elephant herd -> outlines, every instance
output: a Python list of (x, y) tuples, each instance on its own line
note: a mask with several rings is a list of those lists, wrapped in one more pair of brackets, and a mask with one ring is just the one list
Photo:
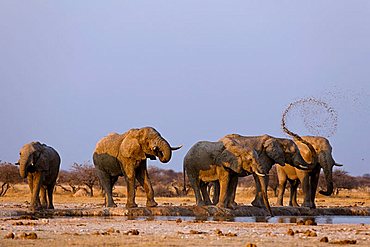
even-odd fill
[[(327, 138), (315, 136), (308, 136), (291, 139), (273, 137), (268, 135), (256, 136), (243, 136), (236, 134), (231, 134), (223, 137), (216, 142), (202, 141), (195, 143), (186, 154), (183, 161), (184, 175), (184, 187), (186, 174), (193, 189), (198, 206), (215, 204), (219, 207), (236, 208), (235, 196), (239, 177), (253, 175), (256, 186), (256, 193), (251, 205), (260, 207), (264, 205), (272, 216), (271, 210), (267, 196), (267, 190), (269, 171), (276, 163), (279, 183), (278, 205), (283, 205), (283, 195), (287, 181), (291, 182), (291, 192), (289, 205), (297, 207), (297, 185), (301, 183), (304, 196), (304, 201), (302, 206), (315, 208), (315, 195), (321, 168), (323, 168), (327, 184), (327, 191), (319, 191), (324, 195), (330, 195), (333, 191), (332, 168), (336, 164), (332, 156), (332, 148)], [(153, 160), (157, 158), (163, 163), (169, 162), (174, 151), (182, 147), (173, 147), (152, 126), (138, 129), (132, 129), (122, 134), (112, 133), (101, 139), (96, 145), (93, 155), (93, 162), (101, 185), (105, 192), (105, 207), (116, 207), (112, 194), (113, 187), (119, 176), (124, 176), (127, 183), (127, 208), (137, 207), (135, 200), (135, 181), (137, 180), (144, 189), (147, 197), (146, 206), (153, 207), (157, 205), (147, 169), (147, 158)], [(27, 178), (31, 194), (31, 201), (30, 208), (34, 210), (42, 208), (53, 209), (53, 193), (60, 166), (60, 156), (53, 148), (38, 142), (31, 142), (23, 146), (20, 151), (20, 158), (17, 164), (22, 178)], [(211, 201), (207, 188), (209, 183), (213, 183), (215, 190)]]

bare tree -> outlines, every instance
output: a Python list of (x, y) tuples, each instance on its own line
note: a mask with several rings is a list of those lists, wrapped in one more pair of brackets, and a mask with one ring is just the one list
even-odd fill
[(95, 168), (91, 162), (85, 162), (82, 164), (75, 163), (72, 165), (71, 178), (72, 182), (77, 185), (85, 185), (89, 190), (88, 192), (91, 197), (93, 196), (93, 189), (98, 183), (98, 178), (96, 174)]
[(0, 165), (0, 182), (1, 186), (0, 191), (0, 196), (4, 196), (7, 192), (9, 188), (15, 184), (20, 183), (24, 180), (20, 177), (18, 167), (10, 163), (5, 162), (1, 162)]
[[(61, 188), (65, 191), (68, 192), (76, 193), (79, 188), (77, 184), (76, 183), (75, 175), (73, 172), (64, 170), (61, 170), (59, 173), (57, 181), (57, 186)], [(68, 185), (70, 188), (70, 189), (64, 186)]]
[(163, 169), (153, 166), (148, 168), (148, 172), (155, 191), (156, 195), (160, 196), (164, 196), (168, 197), (173, 196), (182, 196), (187, 194), (189, 190), (189, 188), (184, 191), (182, 189), (183, 185), (183, 173), (181, 172), (175, 172), (175, 171), (171, 169), (167, 170), (168, 169)]
[(370, 173), (366, 173), (366, 174), (361, 175), (363, 176), (356, 177), (356, 179), (358, 182), (359, 187), (365, 188), (366, 187), (370, 187)]

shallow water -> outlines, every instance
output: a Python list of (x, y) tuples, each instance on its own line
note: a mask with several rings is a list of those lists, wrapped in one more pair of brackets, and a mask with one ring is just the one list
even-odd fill
[(306, 220), (310, 219), (318, 224), (370, 224), (370, 216), (339, 216), (331, 215), (329, 216), (289, 216), (261, 217), (201, 217), (179, 216), (165, 216), (143, 217), (124, 217), (130, 220), (175, 220), (180, 219), (183, 221), (197, 221), (195, 220), (204, 221), (217, 221), (240, 222), (249, 222), (280, 223), (295, 223), (301, 220)]

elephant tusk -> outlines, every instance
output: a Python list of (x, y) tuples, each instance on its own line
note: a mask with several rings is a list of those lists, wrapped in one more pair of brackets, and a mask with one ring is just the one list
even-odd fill
[(29, 165), (34, 166), (34, 163), (33, 162)]
[(171, 147), (171, 149), (172, 151), (180, 149), (183, 145), (182, 145), (175, 147)]
[(344, 165), (342, 164), (335, 163), (334, 165), (340, 167), (342, 167)]
[(267, 176), (264, 174), (260, 173), (257, 171), (255, 171), (255, 174), (262, 177)]
[(302, 169), (309, 169), (309, 167), (308, 166), (300, 165), (298, 166)]

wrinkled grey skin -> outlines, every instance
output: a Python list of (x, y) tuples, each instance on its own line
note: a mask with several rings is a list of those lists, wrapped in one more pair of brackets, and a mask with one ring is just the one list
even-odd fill
[[(329, 142), (326, 138), (317, 136), (303, 136), (302, 138), (313, 146), (317, 154), (317, 164), (312, 170), (308, 171), (299, 170), (289, 165), (283, 167), (279, 166), (277, 168), (277, 172), (279, 183), (278, 205), (283, 205), (283, 197), (286, 184), (288, 180), (291, 185), (291, 189), (289, 205), (292, 206), (299, 206), (296, 199), (297, 195), (297, 188), (300, 182), (302, 184), (302, 188), (304, 200), (302, 206), (306, 207), (315, 208), (315, 196), (317, 188), (319, 176), (321, 168), (323, 169), (327, 184), (327, 191), (319, 191), (319, 193), (328, 196), (332, 194), (333, 190), (332, 170), (335, 165), (342, 166), (337, 164), (336, 164), (332, 156), (332, 148)], [(307, 162), (311, 162), (313, 158), (311, 153), (307, 146), (299, 141), (295, 140), (295, 141), (303, 157)]]
[(154, 159), (158, 158), (162, 163), (166, 163), (170, 161), (172, 155), (172, 151), (181, 147), (172, 148), (166, 140), (152, 127), (145, 127), (138, 129), (132, 129), (123, 134), (112, 133), (101, 139), (97, 144), (93, 156), (93, 161), (102, 186), (105, 192), (106, 198), (105, 202), (107, 207), (116, 207), (112, 195), (112, 189), (119, 176), (124, 176), (127, 183), (127, 208), (137, 207), (135, 200), (135, 178), (144, 187), (147, 197), (146, 207), (153, 207), (157, 205), (154, 199), (154, 192), (147, 171), (147, 158)]
[[(59, 154), (53, 148), (38, 142), (31, 142), (23, 146), (20, 151), (20, 158), (18, 162), (20, 174), (22, 178), (27, 178), (29, 187), (31, 192), (31, 199), (30, 210), (36, 210), (42, 208), (54, 209), (53, 202), (53, 193), (60, 167), (61, 160)], [(41, 202), (39, 194), (41, 191)]]
[[(217, 207), (226, 207), (231, 208), (235, 207), (232, 203), (235, 196), (233, 192), (238, 182), (238, 176), (243, 176), (256, 173), (264, 176), (265, 174), (263, 167), (259, 162), (257, 154), (251, 150), (233, 142), (225, 139), (218, 142), (200, 141), (193, 145), (184, 157), (184, 175), (185, 171), (188, 177), (195, 194), (197, 206), (210, 205), (211, 203), (207, 190), (207, 183), (217, 181), (219, 185), (219, 199), (217, 203)], [(263, 197), (266, 208), (272, 214), (270, 206), (268, 202), (266, 190), (263, 190)], [(264, 183), (263, 177), (260, 182)]]
[[(256, 150), (260, 162), (264, 168), (267, 175), (274, 164), (278, 164), (282, 166), (286, 163), (298, 168), (299, 169), (307, 169), (311, 168), (310, 164), (305, 161), (302, 157), (300, 152), (296, 144), (292, 140), (284, 138), (276, 138), (268, 135), (256, 136), (244, 136), (236, 134), (230, 134), (220, 139), (222, 140), (225, 138), (229, 138), (242, 145), (250, 148)], [(267, 191), (268, 181), (268, 176), (265, 177), (265, 181), (263, 185), (260, 183), (260, 179), (254, 173), (255, 184), (256, 182), (256, 194), (255, 198), (252, 202), (252, 206), (263, 207), (263, 198), (261, 186), (265, 187), (264, 190)], [(236, 204), (234, 200), (233, 204)]]

